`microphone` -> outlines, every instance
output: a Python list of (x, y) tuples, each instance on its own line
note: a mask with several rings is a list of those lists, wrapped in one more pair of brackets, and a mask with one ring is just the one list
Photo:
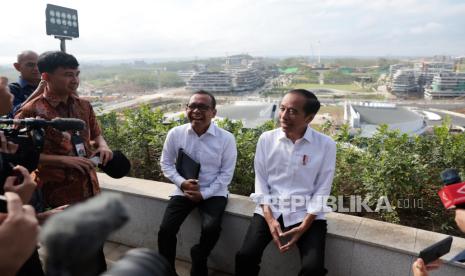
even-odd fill
[(0, 124), (5, 124), (10, 125), (14, 124), (22, 127), (41, 128), (47, 127), (49, 126), (61, 131), (72, 130), (83, 130), (85, 126), (85, 122), (83, 120), (74, 118), (56, 118), (51, 120), (28, 118), (24, 119), (0, 119)]
[(120, 195), (112, 194), (103, 194), (72, 206), (66, 209), (62, 212), (54, 215), (46, 222), (41, 231), (39, 236), (39, 240), (45, 247), (47, 254), (46, 267), (48, 276), (77, 275), (99, 275), (99, 270), (98, 255), (104, 243), (109, 235), (128, 221), (129, 216)]
[(106, 174), (113, 178), (121, 178), (127, 175), (129, 172), (131, 168), (131, 164), (129, 160), (127, 158), (121, 151), (117, 150), (113, 151), (113, 157), (104, 167), (102, 164), (98, 164), (100, 162), (97, 162), (97, 164)]
[(465, 209), (465, 182), (462, 181), (457, 170), (452, 168), (450, 168), (441, 172), (441, 179), (445, 185), (438, 193), (439, 196), (445, 208), (449, 209), (454, 207), (458, 208)]

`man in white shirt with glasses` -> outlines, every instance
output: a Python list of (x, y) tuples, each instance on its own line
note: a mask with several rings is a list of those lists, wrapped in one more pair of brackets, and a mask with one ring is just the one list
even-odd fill
[(257, 204), (255, 211), (242, 246), (236, 256), (236, 275), (245, 276), (259, 274), (261, 258), (264, 250), (270, 241), (274, 242), (280, 252), (284, 253), (296, 245), (299, 249), (302, 265), (299, 275), (325, 275), (327, 271), (324, 266), (325, 242), (327, 227), (324, 213), (332, 210), (325, 205), (330, 192), (335, 170), (336, 152), (336, 144), (331, 138), (312, 129), (309, 125), (319, 110), (320, 104), (317, 98), (312, 92), (302, 89), (296, 89), (288, 92), (281, 101), (279, 114), (280, 128), (263, 133), (258, 141), (255, 158), (255, 192), (250, 196)]
[[(198, 207), (201, 217), (201, 234), (199, 243), (193, 246), (191, 250), (192, 265), (191, 275), (208, 275), (207, 258), (214, 247), (220, 235), (222, 217), (227, 201), (228, 187), (233, 177), (237, 154), (234, 136), (230, 133), (220, 128), (210, 121), (216, 116), (216, 102), (214, 97), (211, 93), (204, 91), (197, 91), (192, 95), (186, 108), (186, 113), (190, 123), (173, 128), (168, 132), (163, 149), (160, 164), (164, 175), (174, 183), (177, 187), (168, 204), (158, 234), (158, 245), (160, 254), (164, 256), (174, 269), (176, 253), (177, 234), (181, 225), (192, 210)], [(189, 156), (200, 164), (199, 180), (186, 179), (179, 174), (176, 169), (176, 158), (180, 148)]]

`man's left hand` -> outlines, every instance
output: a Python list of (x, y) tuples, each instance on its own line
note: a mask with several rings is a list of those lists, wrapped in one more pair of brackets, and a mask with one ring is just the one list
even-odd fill
[(286, 244), (282, 245), (279, 249), (281, 253), (283, 253), (287, 251), (292, 248), (292, 247), (300, 238), (305, 232), (308, 229), (303, 228), (302, 225), (297, 227), (296, 227), (284, 232), (280, 235), (281, 239), (283, 237), (289, 237), (290, 239)]
[(438, 259), (427, 265), (424, 262), (421, 258), (418, 258), (412, 265), (412, 272), (414, 276), (428, 276), (429, 274), (428, 272), (432, 270), (434, 270), (440, 267), (442, 263), (441, 260)]
[(104, 145), (98, 147), (96, 153), (92, 156), (94, 156), (98, 153), (99, 153), (100, 161), (103, 166), (105, 166), (109, 160), (110, 161), (113, 157), (113, 153), (108, 146)]
[(185, 196), (194, 202), (199, 202), (203, 200), (203, 198), (200, 192), (201, 191), (195, 191), (189, 190), (184, 192)]

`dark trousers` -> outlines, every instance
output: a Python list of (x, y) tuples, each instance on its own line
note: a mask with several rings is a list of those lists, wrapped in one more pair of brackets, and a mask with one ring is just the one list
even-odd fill
[[(254, 214), (250, 224), (241, 249), (236, 255), (235, 275), (240, 276), (255, 276), (259, 274), (261, 259), (266, 246), (273, 240), (267, 223), (261, 215)], [(302, 266), (298, 275), (313, 275), (311, 276), (325, 275), (327, 271), (324, 266), (325, 242), (327, 227), (326, 220), (314, 220), (311, 226), (300, 238), (297, 243), (300, 254)], [(288, 230), (301, 224), (300, 223), (284, 229), (281, 216), (278, 220), (283, 231)]]
[(196, 203), (183, 196), (173, 196), (170, 200), (165, 212), (158, 234), (158, 243), (159, 253), (167, 259), (171, 266), (175, 269), (176, 245), (177, 241), (176, 237), (181, 225), (192, 210), (197, 207), (201, 216), (201, 233), (199, 243), (193, 246), (191, 250), (192, 264), (191, 275), (207, 275), (208, 271), (207, 264), (207, 259), (211, 251), (214, 247), (220, 235), (222, 217), (226, 206), (227, 200), (225, 197), (219, 196), (209, 198), (198, 203)]

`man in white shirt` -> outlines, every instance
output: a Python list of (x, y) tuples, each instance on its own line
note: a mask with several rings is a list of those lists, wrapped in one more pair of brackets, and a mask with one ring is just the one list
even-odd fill
[[(173, 128), (168, 132), (163, 149), (160, 164), (164, 175), (172, 181), (177, 187), (168, 204), (158, 234), (158, 245), (160, 254), (164, 256), (174, 269), (176, 250), (176, 236), (182, 223), (192, 210), (197, 207), (201, 215), (201, 234), (199, 243), (193, 246), (191, 250), (192, 265), (191, 275), (208, 275), (207, 258), (214, 247), (220, 235), (222, 217), (227, 202), (228, 188), (233, 176), (237, 154), (234, 136), (230, 133), (220, 128), (210, 121), (216, 116), (216, 102), (213, 95), (204, 91), (197, 91), (191, 97), (186, 109), (186, 113), (190, 123)], [(185, 179), (176, 170), (176, 159), (178, 152), (181, 147), (191, 158), (200, 163), (199, 179)]]
[(326, 205), (326, 200), (330, 192), (335, 169), (336, 151), (336, 144), (331, 138), (312, 129), (309, 125), (320, 108), (320, 104), (317, 98), (312, 92), (302, 89), (295, 89), (287, 93), (281, 101), (279, 116), (281, 128), (263, 133), (258, 141), (255, 158), (255, 192), (250, 196), (257, 204), (256, 209), (241, 249), (236, 256), (236, 275), (244, 276), (251, 275), (258, 275), (263, 252), (268, 244), (272, 240), (282, 254), (297, 245), (301, 257), (302, 265), (299, 275), (325, 275), (327, 271), (324, 266), (324, 258), (326, 227), (324, 213), (330, 210)]

